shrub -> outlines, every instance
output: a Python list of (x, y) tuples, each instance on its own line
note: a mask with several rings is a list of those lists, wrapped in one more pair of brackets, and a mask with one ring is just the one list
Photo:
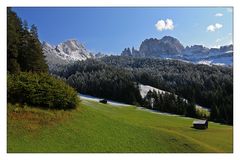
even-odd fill
[(16, 75), (10, 74), (8, 74), (7, 81), (7, 96), (8, 102), (15, 103), (19, 103), (23, 104), (25, 103), (32, 106), (37, 106), (46, 108), (63, 109), (70, 109), (75, 108), (78, 102), (77, 92), (72, 88), (63, 82), (63, 81), (53, 77), (45, 73), (39, 73), (41, 74), (22, 72), (21, 73)]
[(206, 110), (208, 109), (204, 109), (197, 107), (196, 108), (196, 117), (202, 119), (209, 119), (210, 117), (210, 111)]

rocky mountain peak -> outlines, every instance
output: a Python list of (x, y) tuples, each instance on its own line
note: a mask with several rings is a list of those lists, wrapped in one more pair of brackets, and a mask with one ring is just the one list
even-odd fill
[(233, 45), (231, 44), (229, 45), (221, 46), (220, 49), (221, 52), (224, 52), (233, 51)]
[(159, 40), (162, 42), (167, 43), (175, 43), (175, 42), (179, 43), (181, 42), (177, 39), (173, 37), (169, 36), (165, 36)]
[(184, 51), (186, 53), (193, 53), (197, 54), (204, 53), (209, 53), (210, 49), (206, 47), (205, 47), (202, 45), (192, 45), (194, 46), (189, 46), (191, 47), (187, 46)]
[(179, 54), (183, 52), (184, 48), (184, 47), (180, 42), (180, 41), (173, 37), (169, 36), (165, 36), (161, 39), (159, 39), (153, 38), (147, 39), (145, 40), (141, 43), (139, 52), (141, 55), (153, 57), (160, 57), (162, 53), (163, 54)]
[(64, 64), (80, 60), (80, 61), (85, 60), (89, 58), (93, 58), (93, 55), (78, 41), (74, 39), (71, 39), (54, 46), (46, 42), (43, 42), (42, 44), (43, 52), (46, 58), (46, 60), (49, 65), (49, 66), (59, 64)]
[(73, 55), (71, 54), (77, 52), (80, 54), (83, 53), (89, 55), (89, 54), (85, 47), (78, 41), (74, 39), (70, 39), (72, 40), (68, 40), (62, 43), (61, 43), (58, 45), (56, 47), (57, 50), (62, 51), (67, 54), (69, 55)]

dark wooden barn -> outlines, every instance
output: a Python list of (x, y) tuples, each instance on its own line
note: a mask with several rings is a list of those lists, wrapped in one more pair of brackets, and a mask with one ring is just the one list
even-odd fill
[(193, 122), (193, 128), (200, 129), (207, 129), (208, 127), (208, 120), (196, 120), (194, 121)]
[(101, 103), (107, 104), (107, 100), (105, 99), (99, 100), (100, 104)]

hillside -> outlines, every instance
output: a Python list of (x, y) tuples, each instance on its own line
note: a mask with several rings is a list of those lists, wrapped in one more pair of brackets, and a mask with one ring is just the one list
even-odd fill
[(147, 85), (139, 84), (139, 90), (142, 98), (144, 98), (147, 94), (149, 91), (154, 91), (155, 90), (157, 92), (162, 93), (160, 94), (170, 93), (163, 90), (161, 90), (157, 88)]
[[(98, 59), (89, 59), (85, 61), (81, 61), (65, 66), (59, 67), (51, 73), (63, 79), (80, 93), (130, 104), (134, 104), (149, 108), (153, 108), (162, 111), (182, 115), (186, 115), (192, 117), (196, 117), (196, 116), (193, 110), (193, 104), (197, 104), (204, 107), (211, 109), (212, 113), (210, 119), (216, 122), (232, 124), (233, 115), (232, 104), (233, 93), (232, 88), (233, 83), (232, 79), (233, 71), (231, 67), (213, 66), (181, 62), (176, 60), (166, 60), (147, 58), (138, 58), (123, 56), (111, 56)], [(156, 95), (156, 93), (149, 94), (146, 98), (142, 98), (140, 93), (139, 88), (136, 84), (141, 84), (153, 87), (178, 95), (181, 99), (176, 98), (175, 96), (166, 94)], [(186, 99), (191, 106), (187, 107), (183, 100)], [(155, 99), (154, 107), (151, 104), (151, 98)], [(185, 110), (189, 108), (188, 112)]]
[(215, 123), (209, 123), (209, 129), (205, 130), (198, 130), (191, 128), (193, 119), (176, 116), (172, 116), (161, 114), (157, 114), (140, 110), (134, 106), (125, 107), (117, 106), (112, 106), (108, 104), (101, 104), (97, 102), (83, 100), (76, 111), (53, 111), (27, 108), (21, 109), (12, 109), (9, 105), (8, 116), (8, 144), (7, 148), (8, 152), (166, 152), (170, 153), (183, 152), (233, 152), (233, 144), (233, 126), (222, 125)]

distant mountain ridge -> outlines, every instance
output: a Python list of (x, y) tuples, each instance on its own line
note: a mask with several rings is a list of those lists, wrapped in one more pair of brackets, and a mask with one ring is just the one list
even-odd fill
[[(174, 59), (198, 64), (217, 65), (232, 65), (233, 59), (233, 45), (222, 46), (219, 48), (208, 48), (201, 45), (196, 45), (184, 47), (179, 40), (173, 37), (169, 36), (165, 36), (161, 39), (152, 38), (146, 39), (140, 44), (139, 51), (132, 46), (132, 49), (126, 48), (122, 51), (121, 56), (143, 57), (147, 57), (169, 59)], [(87, 50), (84, 45), (75, 39), (71, 39), (56, 45), (52, 45), (46, 42), (43, 42), (42, 45), (43, 52), (45, 56), (45, 59), (50, 69), (55, 67), (59, 65), (63, 65), (77, 61), (82, 61), (91, 58), (102, 58), (108, 55), (101, 53), (94, 54)]]
[(173, 37), (169, 36), (165, 36), (161, 39), (158, 39), (154, 38), (146, 39), (142, 42), (140, 46), (139, 51), (133, 48), (131, 52), (130, 48), (126, 48), (122, 51), (121, 55), (126, 56), (130, 56), (151, 57), (159, 57), (163, 54), (180, 54), (195, 53), (199, 54), (200, 53), (204, 53), (208, 54), (210, 52), (219, 52), (223, 53), (224, 52), (233, 51), (233, 47), (232, 43), (231, 45), (220, 46), (220, 48), (209, 48), (202, 46), (204, 45), (199, 45), (187, 46), (185, 49), (184, 47), (179, 40)]
[(144, 57), (163, 58), (168, 59), (175, 59), (187, 61), (195, 63), (201, 63), (211, 65), (211, 64), (220, 65), (232, 65), (233, 51), (233, 47), (232, 43), (231, 45), (222, 46), (219, 48), (208, 48), (202, 45), (196, 45), (184, 47), (179, 40), (173, 37), (169, 36), (165, 36), (161, 39), (159, 39), (153, 38), (147, 39), (142, 42), (139, 48), (139, 50), (134, 49), (133, 47), (131, 51), (130, 48), (126, 48), (122, 51), (121, 55), (123, 56)]

